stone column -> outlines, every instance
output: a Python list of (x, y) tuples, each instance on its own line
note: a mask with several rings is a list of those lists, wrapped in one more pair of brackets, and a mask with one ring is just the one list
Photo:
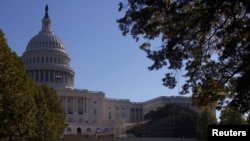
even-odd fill
[(66, 106), (65, 111), (67, 115), (68, 113), (68, 97), (66, 95), (65, 100), (65, 108)]
[(66, 73), (66, 84), (69, 85), (68, 79), (69, 81), (68, 77), (68, 73)]
[(140, 121), (139, 120), (139, 109), (137, 107), (136, 114), (136, 122)]
[(43, 82), (46, 82), (46, 70), (44, 68), (43, 73)]
[(76, 107), (76, 112), (78, 115), (79, 110), (78, 112), (79, 108), (78, 110), (78, 97), (75, 97), (76, 101), (75, 105)]
[(129, 118), (130, 122), (134, 121), (131, 119), (133, 119), (132, 116), (132, 107), (131, 109), (130, 107), (129, 112), (130, 118), (129, 116), (130, 120)]
[(62, 83), (65, 84), (65, 72), (62, 72)]
[(51, 83), (51, 70), (49, 68), (48, 73), (48, 82)]
[(35, 70), (35, 81), (39, 82), (38, 81), (39, 77), (38, 75), (38, 71), (36, 70)]
[(87, 113), (87, 97), (85, 97), (85, 113)]
[(71, 75), (69, 73), (69, 85), (71, 85)]
[(40, 82), (41, 81), (40, 76), (41, 78), (40, 74), (41, 76), (40, 71), (41, 70), (37, 70), (38, 77), (38, 81), (36, 82)]
[(55, 71), (53, 69), (52, 74), (52, 80), (54, 84), (55, 82)]
[(83, 115), (84, 111), (84, 100), (82, 96), (81, 98), (81, 105), (82, 107), (81, 112)]
[(83, 113), (85, 113), (85, 97), (82, 98), (83, 104), (82, 102), (83, 109)]
[(74, 96), (73, 99), (73, 105), (72, 103), (73, 107), (73, 114), (75, 114), (76, 110), (76, 101)]
[(44, 81), (49, 82), (49, 70), (45, 70), (45, 78), (46, 80)]

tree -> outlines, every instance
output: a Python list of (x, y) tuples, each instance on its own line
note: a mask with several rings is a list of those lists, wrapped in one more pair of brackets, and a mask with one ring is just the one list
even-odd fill
[(250, 126), (250, 113), (249, 113), (246, 120), (247, 124), (249, 124)]
[(36, 134), (35, 135), (35, 136), (30, 137), (30, 140), (36, 140), (38, 141), (43, 140), (45, 141), (50, 139), (51, 137), (52, 128), (50, 120), (50, 114), (47, 106), (46, 99), (42, 90), (38, 85), (36, 88), (37, 91), (34, 97), (35, 97), (36, 106), (38, 110), (37, 114), (36, 115), (36, 128), (34, 130)]
[(4, 34), (0, 29), (0, 85), (1, 83), (0, 92), (0, 140), (38, 140), (45, 141), (52, 140), (60, 136), (63, 132), (66, 126), (64, 121), (65, 117), (65, 114), (55, 90), (45, 85), (39, 86), (27, 75), (22, 61), (8, 46), (5, 37), (4, 39)]
[[(199, 106), (206, 106), (207, 104), (217, 102), (217, 109), (221, 109), (225, 102), (230, 102), (231, 105), (238, 106), (241, 112), (246, 114), (250, 109), (250, 62), (250, 49), (249, 38), (250, 40), (249, 0), (232, 0), (228, 1), (198, 0), (131, 0), (119, 3), (119, 11), (125, 11), (125, 15), (117, 20), (120, 29), (125, 37), (129, 32), (136, 41), (143, 38), (147, 40), (139, 47), (147, 53), (147, 57), (153, 61), (153, 65), (149, 66), (149, 70), (157, 70), (166, 67), (168, 70), (163, 80), (163, 85), (169, 88), (175, 88), (177, 81), (176, 74), (180, 69), (184, 71), (185, 82), (182, 88), (181, 94), (187, 94), (192, 92), (193, 102)], [(161, 38), (162, 43), (159, 46), (151, 47), (151, 42), (157, 38)]]
[(61, 135), (66, 127), (65, 120), (65, 116), (66, 116), (59, 100), (57, 93), (54, 89), (49, 87), (46, 85), (41, 85), (36, 87), (36, 93), (35, 98), (36, 104), (38, 111), (36, 115), (36, 126), (37, 124), (35, 131), (36, 132), (35, 136), (31, 137), (30, 140), (45, 141), (55, 140), (57, 138)]
[(60, 102), (56, 90), (46, 85), (40, 85), (41, 89), (43, 92), (45, 99), (45, 100), (49, 114), (48, 113), (49, 118), (48, 121), (50, 125), (48, 129), (51, 130), (50, 135), (51, 139), (54, 139), (58, 137), (63, 134), (64, 129), (67, 127), (66, 122), (65, 124), (65, 119), (66, 115)]
[(221, 112), (220, 119), (220, 124), (223, 124), (221, 125), (225, 124), (242, 125), (247, 124), (247, 123), (244, 118), (242, 113), (240, 113), (238, 109), (236, 108), (238, 107), (234, 107), (228, 106), (229, 107), (225, 107)]
[(204, 107), (202, 108), (200, 114), (199, 112), (199, 117), (198, 117), (196, 125), (196, 129), (195, 138), (199, 140), (203, 140), (207, 139), (207, 133), (208, 125), (215, 125), (217, 124), (217, 120), (214, 114), (212, 113), (211, 108), (211, 107), (207, 106), (209, 107)]
[(183, 138), (181, 137), (193, 138), (195, 135), (195, 131), (196, 123), (198, 115), (198, 112), (189, 108), (185, 105), (184, 106), (180, 104), (172, 103), (168, 103), (163, 107), (159, 108), (146, 114), (144, 118), (145, 119), (150, 121), (144, 124), (145, 125), (140, 125), (128, 131), (129, 132), (135, 134), (136, 136), (157, 137), (174, 137)]
[(184, 138), (182, 137), (189, 138), (194, 138), (195, 136), (195, 132), (197, 119), (198, 115), (197, 112), (192, 111), (194, 112), (188, 111), (190, 112), (182, 111), (175, 120), (176, 124), (175, 131), (175, 137), (177, 137)]
[(13, 138), (17, 138), (20, 140), (24, 139), (35, 134), (33, 131), (36, 125), (34, 124), (36, 111), (37, 111), (33, 95), (33, 91), (29, 88), (33, 86), (34, 84), (30, 78), (26, 74), (26, 72), (21, 59), (8, 47), (7, 42), (5, 38), (2, 30), (0, 30), (0, 85), (1, 83), (0, 92), (0, 134), (0, 139), (8, 138), (10, 140)]

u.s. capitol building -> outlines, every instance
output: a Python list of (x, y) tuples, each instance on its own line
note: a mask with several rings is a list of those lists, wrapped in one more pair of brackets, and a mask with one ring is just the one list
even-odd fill
[(123, 120), (127, 123), (134, 123), (143, 121), (143, 116), (150, 111), (154, 110), (165, 105), (165, 104), (170, 102), (177, 103), (194, 108), (191, 103), (191, 99), (185, 97), (173, 96), (169, 97), (163, 96), (143, 102), (132, 102), (128, 99), (116, 99), (106, 98), (104, 92), (98, 91), (92, 91), (85, 89), (78, 89), (74, 88), (74, 78), (75, 72), (70, 66), (70, 58), (66, 51), (62, 41), (54, 33), (51, 29), (51, 20), (48, 14), (48, 8), (46, 5), (45, 11), (45, 15), (42, 20), (42, 27), (38, 34), (31, 38), (27, 45), (26, 49), (22, 56), (25, 65), (26, 71), (38, 84), (46, 84), (54, 88), (57, 92), (61, 103), (66, 113), (66, 121), (68, 125), (63, 134), (86, 134), (84, 133), (92, 134), (98, 132), (105, 132), (112, 131), (117, 121)]

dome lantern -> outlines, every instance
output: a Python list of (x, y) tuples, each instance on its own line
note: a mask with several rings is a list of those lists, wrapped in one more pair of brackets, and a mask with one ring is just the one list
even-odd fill
[(43, 19), (42, 20), (42, 31), (46, 31), (44, 32), (49, 31), (50, 31), (50, 27), (51, 21), (49, 18), (48, 11), (48, 5), (46, 5), (45, 10), (45, 15)]

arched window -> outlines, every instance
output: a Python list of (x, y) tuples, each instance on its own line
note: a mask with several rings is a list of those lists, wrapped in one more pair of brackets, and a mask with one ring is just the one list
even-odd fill
[(104, 130), (104, 131), (108, 131), (108, 130), (107, 126)]
[(77, 129), (77, 134), (81, 134), (81, 128), (79, 126)]
[(87, 128), (87, 131), (88, 133), (91, 132), (91, 128)]
[(100, 130), (102, 129), (98, 128), (96, 129), (96, 133), (98, 133), (102, 131)]
[(68, 131), (70, 133), (72, 130), (69, 126), (67, 129), (67, 133)]

